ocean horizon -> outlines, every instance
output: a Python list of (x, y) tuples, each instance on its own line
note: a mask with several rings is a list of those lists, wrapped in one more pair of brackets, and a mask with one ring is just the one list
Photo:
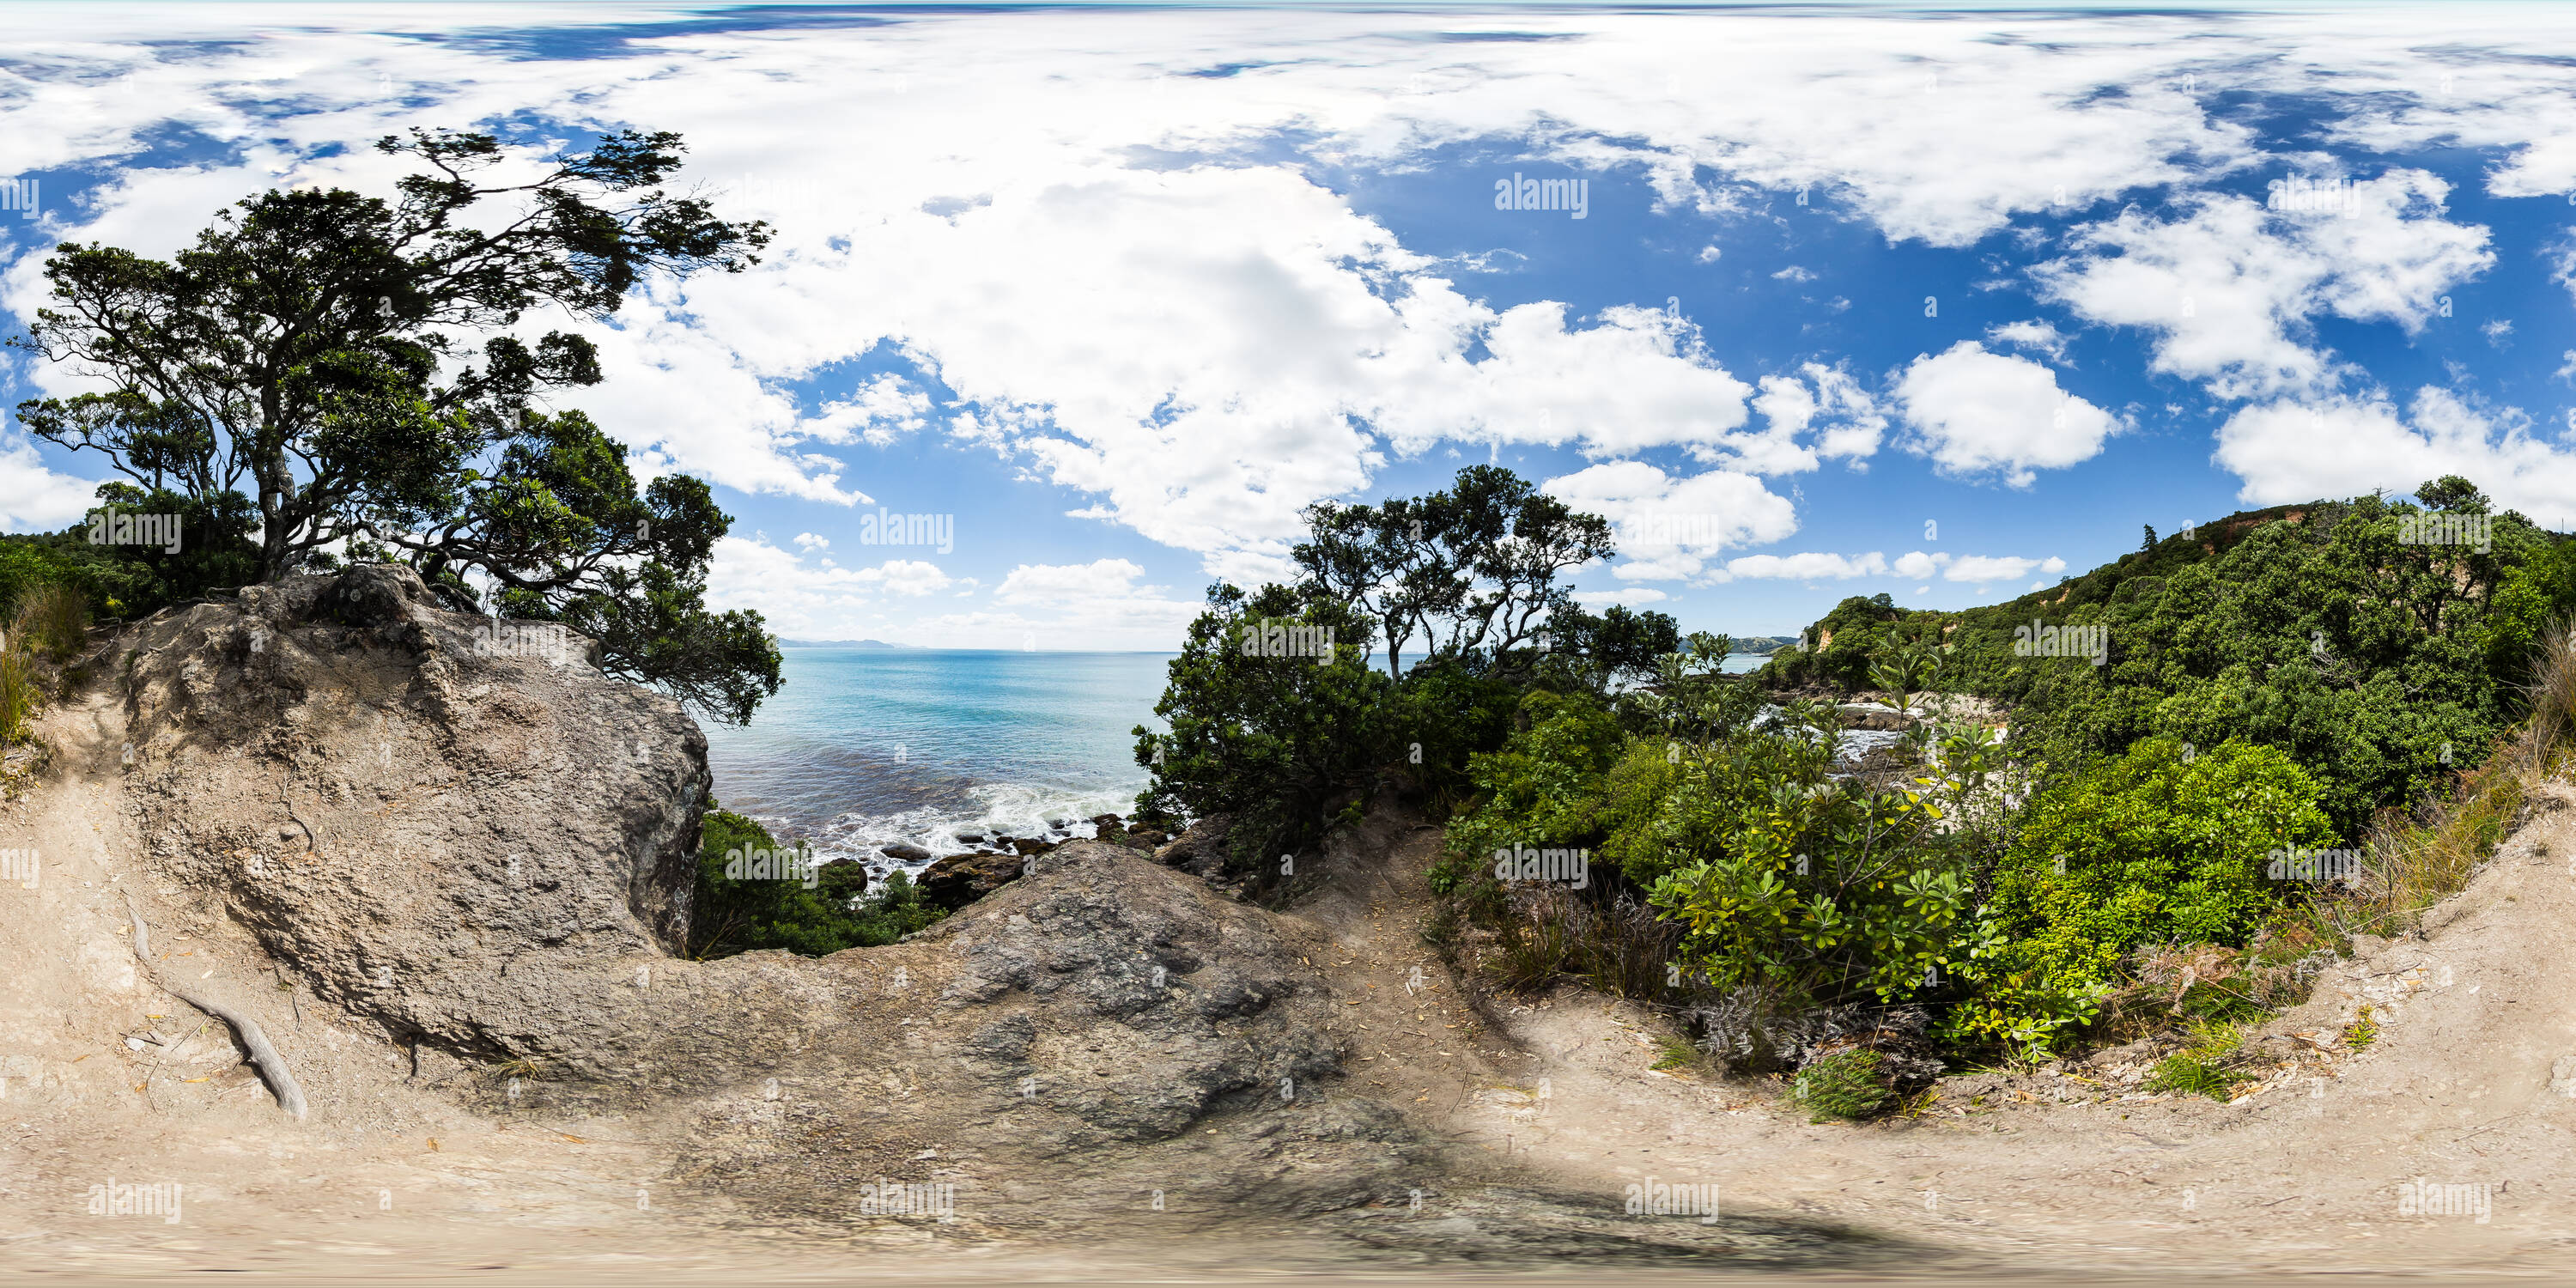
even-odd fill
[[(889, 858), (885, 847), (908, 844), (940, 857), (968, 850), (960, 833), (1000, 833), (1025, 837), (1089, 837), (1095, 830), (1088, 820), (1106, 812), (1129, 816), (1148, 779), (1134, 760), (1134, 727), (1165, 728), (1154, 714), (1174, 652), (825, 647), (781, 647), (783, 686), (744, 727), (705, 724), (716, 799), (722, 808), (757, 819), (783, 842), (806, 842), (823, 861), (857, 860), (878, 874), (927, 866)], [(1725, 660), (1728, 671), (1750, 670), (1763, 658), (1741, 653)]]

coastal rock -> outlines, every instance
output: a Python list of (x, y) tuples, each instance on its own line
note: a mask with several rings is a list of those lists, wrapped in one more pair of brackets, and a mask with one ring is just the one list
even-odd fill
[(914, 882), (930, 903), (953, 911), (966, 907), (1023, 875), (1026, 861), (1014, 854), (968, 853), (940, 859), (921, 872)]
[[(475, 647), (478, 617), (438, 609), (407, 570), (289, 581), (157, 615), (118, 637), (133, 678), (82, 754), (133, 817), (132, 891), (159, 924), (244, 928), (297, 992), (225, 975), (211, 980), (276, 1031), (358, 1029), (408, 1050), (422, 1090), (484, 1115), (616, 1116), (638, 1144), (673, 1151), (692, 1180), (757, 1219), (846, 1229), (857, 1178), (938, 1178), (991, 1227), (1151, 1220), (1133, 1192), (1136, 1178), (1191, 1177), (1220, 1203), (1259, 1212), (1327, 1213), (1403, 1203), (1440, 1160), (1438, 1140), (1342, 1080), (1340, 1018), (1316, 970), (1331, 941), (1313, 922), (1241, 905), (1127, 847), (1079, 839), (1037, 856), (971, 855), (935, 862), (921, 884), (957, 913), (900, 943), (811, 958), (769, 949), (701, 962), (685, 956), (700, 818), (709, 786), (705, 739), (672, 699), (600, 674), (575, 649), (522, 658)], [(318, 1114), (358, 1112), (323, 1094)]]
[(1891, 707), (1873, 703), (1854, 703), (1837, 706), (1836, 711), (1843, 728), (1879, 731), (1900, 731), (1912, 727), (1914, 721), (1910, 716)]
[(1006, 838), (1005, 842), (1014, 853), (1023, 856), (1032, 856), (1047, 853), (1056, 848), (1060, 842), (1032, 838)]
[(1194, 823), (1154, 853), (1154, 861), (1164, 866), (1180, 869), (1203, 879), (1222, 868), (1224, 861), (1224, 842), (1230, 830), (1230, 819), (1223, 815), (1212, 815)]
[(493, 648), (492, 619), (442, 610), (410, 568), (366, 564), (333, 576), (299, 576), (244, 590), (238, 600), (166, 609), (125, 632), (114, 646), (130, 676), (122, 691), (123, 786), (152, 860), (170, 882), (220, 906), (330, 1001), (402, 1040), (474, 1056), (504, 1058), (559, 1024), (552, 996), (595, 964), (679, 952), (686, 938), (700, 820), (710, 785), (706, 739), (673, 699), (598, 672), (586, 647)]
[(818, 871), (818, 883), (822, 889), (846, 896), (854, 896), (865, 891), (869, 884), (869, 876), (865, 865), (851, 859), (839, 859), (820, 864)]
[(896, 842), (880, 846), (880, 852), (887, 858), (903, 864), (915, 864), (928, 863), (936, 857), (928, 849), (902, 842)]

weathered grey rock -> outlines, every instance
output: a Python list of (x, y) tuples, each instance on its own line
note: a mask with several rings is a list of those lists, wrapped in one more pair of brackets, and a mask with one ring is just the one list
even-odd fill
[(925, 863), (933, 860), (935, 856), (929, 850), (906, 843), (896, 842), (879, 847), (881, 851), (887, 858), (906, 864)]
[(973, 903), (1023, 875), (1026, 860), (1014, 854), (970, 853), (939, 859), (921, 872), (915, 883), (926, 899), (936, 906), (954, 911)]
[(301, 577), (244, 590), (237, 604), (203, 604), (153, 617), (120, 642), (135, 655), (125, 706), (133, 752), (127, 784), (156, 857), (171, 875), (214, 894), (274, 952), (298, 964), (318, 992), (397, 1036), (489, 1058), (509, 1057), (548, 1022), (534, 996), (601, 962), (658, 958), (684, 941), (698, 827), (709, 783), (704, 736), (671, 699), (600, 674), (581, 645), (517, 657), (494, 645), (489, 619), (439, 610), (410, 569), (369, 565), (332, 577)]

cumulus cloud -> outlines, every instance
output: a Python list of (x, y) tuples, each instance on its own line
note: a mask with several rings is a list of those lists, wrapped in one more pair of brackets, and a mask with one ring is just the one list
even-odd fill
[(1767, 476), (1815, 469), (1819, 459), (1844, 459), (1863, 469), (1862, 461), (1878, 450), (1888, 421), (1869, 392), (1845, 371), (1809, 361), (1795, 374), (1764, 375), (1751, 405), (1765, 420), (1764, 432), (1715, 443), (1693, 444), (1693, 454), (1709, 462), (1730, 464)]
[(1098, 599), (1123, 597), (1135, 593), (1134, 583), (1145, 574), (1143, 567), (1124, 559), (1103, 558), (1087, 564), (1069, 565), (1018, 565), (1009, 572), (995, 592), (996, 601), (1008, 603), (1067, 604)]
[(2473, 403), (2446, 389), (2425, 385), (2403, 413), (2383, 396), (2336, 397), (2305, 403), (2283, 400), (2241, 408), (2220, 428), (2216, 461), (2241, 478), (2240, 500), (2261, 506), (2361, 494), (2380, 488), (2404, 494), (2426, 480), (2453, 473), (2472, 479), (2502, 507), (2517, 509), (2544, 525), (2563, 530), (2576, 525), (2576, 451), (2544, 439), (2522, 413)]
[(1715, 553), (1729, 547), (1763, 544), (1785, 538), (1798, 528), (1794, 508), (1787, 499), (1770, 493), (1758, 477), (1719, 469), (1689, 476), (1673, 477), (1651, 464), (1632, 461), (1605, 463), (1545, 482), (1544, 490), (1578, 510), (1602, 515), (1612, 521), (1621, 562), (1612, 572), (1626, 581), (1678, 580), (1699, 576)]
[(1955, 557), (1946, 552), (1913, 551), (1891, 561), (1880, 551), (1856, 555), (1810, 552), (1788, 555), (1751, 555), (1728, 560), (1719, 579), (1842, 580), (1864, 577), (1895, 577), (1911, 581), (1931, 577), (1937, 572), (1947, 581), (1982, 585), (1991, 581), (2018, 578), (2035, 569), (2050, 573), (2063, 572), (2066, 562), (2060, 557), (1975, 556)]
[(0, 446), (0, 529), (24, 532), (58, 530), (71, 524), (96, 505), (97, 482), (55, 472), (45, 465), (32, 443), (21, 441)]
[[(950, 586), (953, 582), (937, 565), (917, 560), (890, 560), (874, 567), (846, 568), (773, 545), (764, 535), (726, 536), (715, 542), (709, 580), (709, 604), (719, 610), (748, 609), (762, 613), (777, 633), (794, 636), (864, 632), (860, 610), (895, 599), (924, 597)], [(821, 549), (800, 539), (794, 542), (808, 554)]]
[(2329, 352), (2311, 344), (2312, 316), (2395, 323), (2412, 335), (2435, 313), (2444, 293), (2494, 264), (2485, 227), (2453, 223), (2444, 216), (2449, 185), (2425, 170), (2392, 169), (2377, 178), (2293, 189), (2279, 209), (2233, 194), (2197, 193), (2182, 199), (2188, 214), (2161, 221), (2135, 209), (2069, 233), (2077, 252), (2032, 270), (2042, 293), (2093, 322), (2138, 328), (2154, 335), (2152, 369), (2203, 382), (2218, 397), (2241, 399), (2321, 392), (2344, 374)]
[(1944, 571), (1944, 578), (1949, 581), (1982, 585), (1989, 582), (2016, 580), (2036, 570), (2051, 574), (2062, 573), (2067, 566), (2063, 558), (2051, 557), (2043, 559), (2003, 556), (1967, 556), (1953, 561)]
[(1881, 552), (1872, 552), (1857, 556), (1818, 552), (1807, 552), (1789, 555), (1755, 555), (1739, 557), (1728, 561), (1725, 571), (1730, 579), (1826, 580), (1882, 575), (1888, 571), (1888, 563)]
[(2026, 320), (1990, 327), (1986, 338), (1998, 346), (2016, 346), (2044, 354), (2053, 362), (2063, 362), (2067, 340), (2054, 325), (2044, 320)]
[(798, 430), (824, 443), (846, 443), (856, 439), (881, 448), (928, 425), (933, 403), (926, 393), (912, 386), (901, 376), (891, 372), (878, 374), (859, 387), (850, 397), (827, 404), (820, 416), (799, 423)]
[(1575, 602), (1588, 606), (1615, 604), (1632, 607), (1663, 602), (1670, 598), (1666, 592), (1649, 587), (1631, 586), (1612, 590), (1579, 592), (1574, 595)]
[(2125, 427), (2117, 417), (2060, 389), (2055, 374), (2040, 362), (1988, 351), (1977, 341), (1965, 339), (1940, 355), (1919, 355), (1897, 380), (1892, 396), (1914, 436), (1908, 448), (1931, 458), (1942, 473), (1963, 477), (1993, 476), (2016, 488), (2030, 486), (2038, 469), (2068, 467), (2098, 455), (2105, 440)]

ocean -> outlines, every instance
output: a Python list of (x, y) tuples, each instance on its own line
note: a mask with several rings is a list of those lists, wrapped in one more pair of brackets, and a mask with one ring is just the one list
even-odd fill
[(957, 833), (1000, 831), (1017, 837), (1090, 835), (1093, 815), (1130, 813), (1146, 778), (1133, 759), (1133, 726), (1163, 727), (1153, 714), (1173, 654), (793, 648), (782, 650), (784, 684), (744, 728), (706, 724), (716, 796), (723, 808), (758, 819), (782, 840), (803, 839), (825, 860), (856, 858), (878, 871), (922, 866), (887, 861), (880, 847), (905, 842), (939, 855), (965, 851)]
[[(1164, 727), (1153, 714), (1173, 654), (790, 648), (782, 651), (784, 685), (743, 728), (706, 723), (716, 797), (723, 808), (758, 819), (782, 841), (803, 840), (822, 860), (859, 859), (875, 872), (923, 865), (890, 861), (881, 847), (904, 842), (941, 856), (970, 849), (959, 833), (1002, 833), (1023, 837), (1090, 836), (1089, 818), (1105, 813), (1129, 814), (1147, 779), (1134, 760), (1134, 726)], [(1747, 669), (1760, 658), (1731, 657), (1727, 670)]]

